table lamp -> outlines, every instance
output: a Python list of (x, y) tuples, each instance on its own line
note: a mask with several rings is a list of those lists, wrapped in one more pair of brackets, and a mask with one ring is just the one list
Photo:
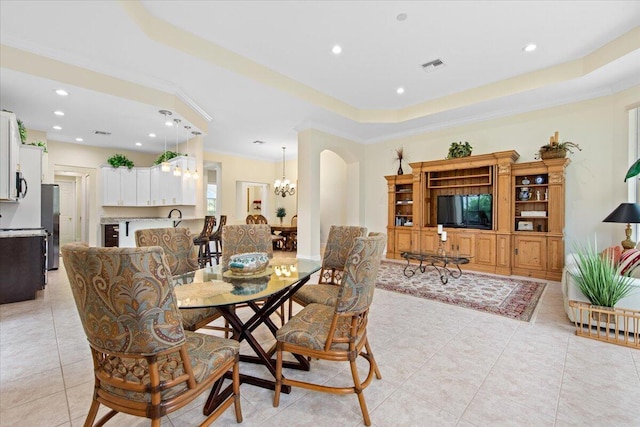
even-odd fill
[(605, 222), (626, 223), (627, 225), (625, 232), (627, 238), (621, 242), (621, 244), (625, 251), (635, 247), (635, 242), (631, 240), (632, 229), (630, 223), (640, 223), (640, 205), (636, 203), (622, 203), (602, 221)]

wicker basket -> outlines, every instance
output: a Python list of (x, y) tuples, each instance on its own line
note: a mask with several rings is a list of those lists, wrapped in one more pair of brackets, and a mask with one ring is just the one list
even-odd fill
[(565, 149), (559, 149), (545, 150), (541, 149), (540, 151), (540, 155), (541, 159), (549, 159), (562, 158), (566, 157), (567, 150)]

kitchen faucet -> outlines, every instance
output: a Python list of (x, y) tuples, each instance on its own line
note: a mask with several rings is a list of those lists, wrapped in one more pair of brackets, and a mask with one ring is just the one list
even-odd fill
[(178, 212), (178, 219), (180, 220), (174, 220), (173, 223), (174, 228), (178, 226), (180, 224), (182, 217), (182, 213), (179, 209), (175, 208), (169, 212), (168, 216), (171, 220), (173, 212), (176, 211)]

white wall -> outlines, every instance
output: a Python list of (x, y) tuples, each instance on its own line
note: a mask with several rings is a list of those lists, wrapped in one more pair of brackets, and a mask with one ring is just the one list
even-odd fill
[(346, 209), (348, 204), (347, 193), (347, 166), (344, 160), (334, 152), (325, 149), (320, 155), (320, 173), (321, 177), (320, 186), (320, 242), (323, 247), (326, 243), (329, 230), (331, 225), (358, 225), (348, 223)]

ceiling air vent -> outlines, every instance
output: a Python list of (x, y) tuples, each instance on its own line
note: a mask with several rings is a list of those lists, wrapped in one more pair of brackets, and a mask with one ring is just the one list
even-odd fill
[(111, 132), (95, 130), (93, 133), (96, 135), (102, 135), (107, 136), (111, 135)]
[(444, 62), (440, 59), (437, 59), (432, 61), (422, 64), (423, 71), (428, 72), (434, 71), (436, 69), (445, 66)]

